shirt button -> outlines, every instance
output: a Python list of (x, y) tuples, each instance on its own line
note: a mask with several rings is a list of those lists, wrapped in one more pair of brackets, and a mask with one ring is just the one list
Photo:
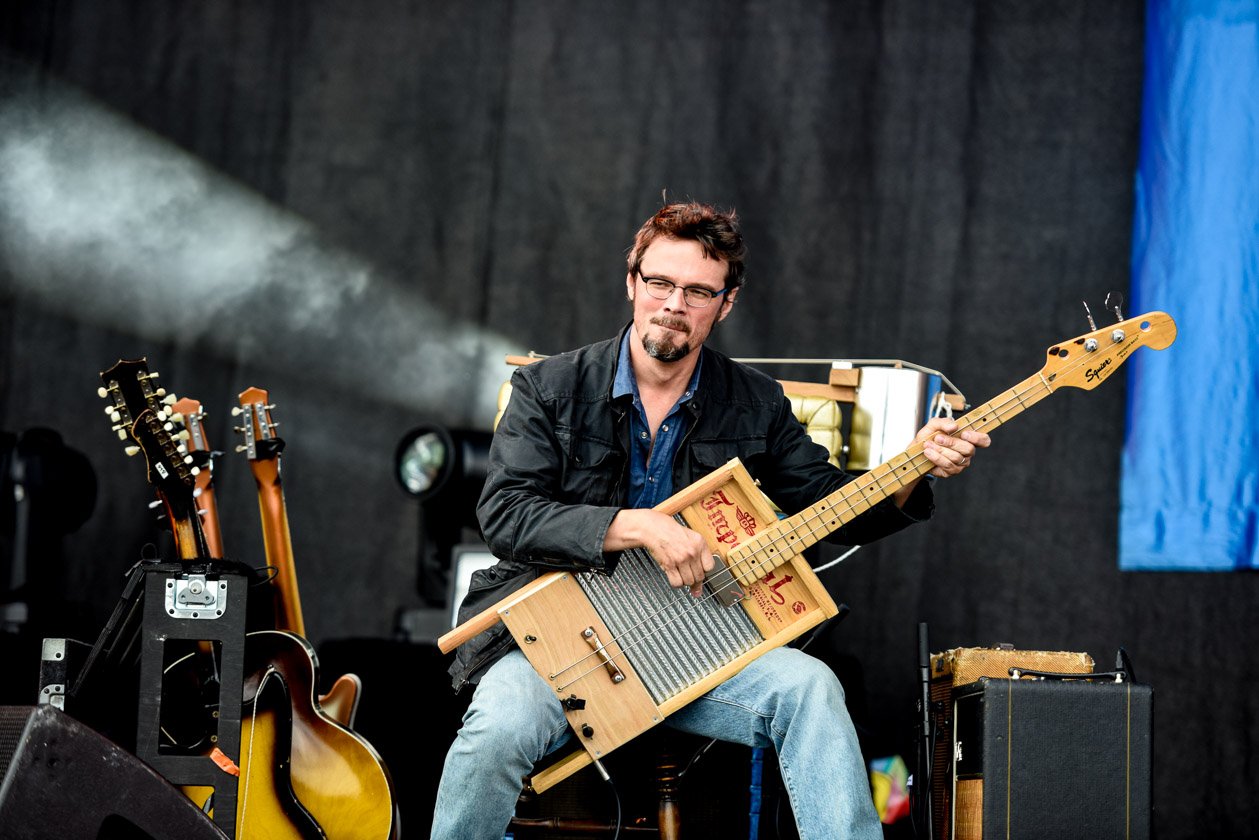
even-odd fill
[(640, 438), (645, 440), (649, 437), (648, 432), (644, 431), (640, 433)]
[(662, 431), (667, 432), (669, 431), (669, 427), (667, 424), (663, 424), (661, 428), (662, 428)]

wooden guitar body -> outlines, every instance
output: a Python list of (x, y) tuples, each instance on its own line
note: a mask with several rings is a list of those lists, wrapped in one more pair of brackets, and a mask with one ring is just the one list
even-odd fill
[(245, 702), (238, 802), (237, 837), (241, 840), (281, 840), (312, 837), (382, 840), (398, 837), (399, 821), (391, 780), (382, 760), (368, 742), (327, 716), (316, 697), (318, 670), (314, 649), (301, 637), (281, 631), (261, 631), (247, 636)]

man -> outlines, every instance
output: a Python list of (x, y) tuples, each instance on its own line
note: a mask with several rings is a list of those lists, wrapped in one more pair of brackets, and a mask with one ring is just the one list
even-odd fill
[[(634, 316), (620, 336), (523, 367), (514, 373), (512, 396), (496, 431), (478, 514), (486, 540), (500, 562), (475, 575), (459, 614), (464, 621), (544, 573), (556, 569), (611, 571), (621, 550), (646, 547), (673, 587), (687, 587), (697, 596), (713, 560), (703, 538), (651, 507), (737, 456), (770, 498), (789, 514), (807, 507), (853, 478), (827, 463), (825, 450), (809, 439), (776, 381), (703, 346), (710, 333), (731, 312), (744, 282), (744, 247), (735, 216), (696, 202), (666, 205), (639, 230), (629, 256), (626, 291)], [(735, 676), (667, 718), (665, 725), (706, 737), (775, 749), (802, 840), (882, 837), (861, 752), (839, 682), (829, 668), (796, 648), (778, 648), (760, 656)], [(448, 755), (438, 793), (432, 835), (435, 840), (496, 840), (502, 838), (520, 791), (522, 777), (570, 735), (560, 703), (501, 623), (460, 647), (451, 670), (457, 688), (477, 682), (467, 714)], [(930, 483), (917, 481), (841, 528), (830, 539), (845, 544), (863, 544), (931, 516)], [(917, 434), (938, 478), (964, 471), (977, 448), (989, 446), (988, 435), (967, 431), (955, 436), (953, 421), (934, 418)]]

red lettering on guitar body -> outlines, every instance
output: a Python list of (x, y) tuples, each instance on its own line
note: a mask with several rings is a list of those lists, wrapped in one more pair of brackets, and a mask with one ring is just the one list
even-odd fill
[(761, 580), (769, 587), (771, 599), (777, 604), (782, 605), (786, 603), (785, 597), (778, 592), (778, 589), (793, 580), (792, 576), (784, 574), (783, 578), (775, 582), (775, 573), (771, 572)]
[(734, 506), (734, 503), (727, 498), (723, 490), (718, 489), (710, 496), (705, 499), (701, 502), (701, 507), (707, 510), (711, 510), (719, 505)]

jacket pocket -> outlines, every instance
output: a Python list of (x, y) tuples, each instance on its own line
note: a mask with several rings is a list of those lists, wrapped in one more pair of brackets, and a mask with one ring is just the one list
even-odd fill
[(701, 469), (701, 474), (706, 474), (724, 465), (730, 460), (737, 457), (747, 466), (765, 454), (767, 448), (763, 439), (755, 438), (743, 440), (697, 441), (692, 444), (691, 450), (694, 461)]
[(623, 456), (615, 445), (606, 441), (573, 434), (567, 430), (558, 430), (557, 435), (565, 457), (562, 491), (566, 501), (580, 503), (613, 503), (612, 497), (622, 466)]

